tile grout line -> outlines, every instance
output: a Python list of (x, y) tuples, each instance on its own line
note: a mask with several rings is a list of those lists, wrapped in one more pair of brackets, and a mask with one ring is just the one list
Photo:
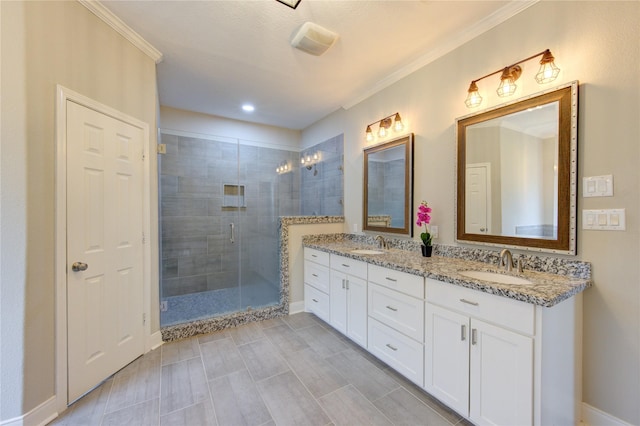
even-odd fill
[(213, 400), (211, 389), (207, 375), (207, 371), (206, 367), (204, 363), (204, 358), (201, 347), (201, 344), (197, 336), (195, 338), (198, 346), (198, 350), (200, 354), (200, 357), (208, 394), (209, 396), (209, 402), (211, 409), (213, 413), (215, 424), (219, 425), (218, 415)]

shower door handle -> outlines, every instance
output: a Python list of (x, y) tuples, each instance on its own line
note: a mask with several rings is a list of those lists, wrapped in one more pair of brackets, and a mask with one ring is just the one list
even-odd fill
[(230, 223), (230, 241), (232, 244), (235, 243), (235, 225), (234, 223)]

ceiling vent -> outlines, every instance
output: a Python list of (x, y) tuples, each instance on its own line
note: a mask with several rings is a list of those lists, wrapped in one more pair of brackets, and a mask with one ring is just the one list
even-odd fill
[(332, 46), (338, 38), (338, 34), (327, 29), (317, 24), (310, 22), (305, 22), (295, 34), (291, 42), (292, 46), (303, 51), (316, 56), (320, 56)]

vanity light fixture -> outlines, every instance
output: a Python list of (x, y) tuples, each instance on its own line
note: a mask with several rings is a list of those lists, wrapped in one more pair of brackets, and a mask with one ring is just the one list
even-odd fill
[(302, 156), (300, 161), (302, 166), (306, 167), (309, 170), (311, 170), (312, 166), (318, 162), (319, 160), (319, 154), (316, 152), (312, 154), (306, 154)]
[(284, 161), (286, 162), (281, 163), (276, 169), (276, 171), (278, 174), (282, 174), (287, 172), (291, 170), (290, 169), (288, 162)]
[(555, 59), (548, 48), (545, 51), (538, 53), (504, 68), (493, 72), (471, 82), (465, 103), (468, 108), (472, 108), (481, 104), (483, 98), (480, 96), (476, 82), (499, 73), (501, 73), (500, 84), (497, 90), (497, 94), (501, 97), (511, 96), (515, 91), (518, 86), (514, 83), (521, 76), (522, 68), (518, 65), (539, 56), (542, 56), (540, 63), (541, 66), (534, 79), (540, 84), (545, 84), (554, 81), (561, 70), (554, 63)]
[(375, 138), (371, 128), (372, 125), (379, 123), (378, 136), (379, 138), (383, 138), (387, 136), (389, 132), (388, 129), (393, 125), (394, 131), (399, 132), (404, 129), (404, 125), (400, 116), (401, 115), (397, 112), (374, 122), (366, 126), (366, 140), (371, 143)]

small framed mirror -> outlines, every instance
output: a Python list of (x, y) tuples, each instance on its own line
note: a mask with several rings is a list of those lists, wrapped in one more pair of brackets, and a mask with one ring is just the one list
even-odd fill
[(364, 183), (363, 210), (363, 230), (368, 231), (402, 234), (412, 236), (413, 227), (411, 219), (412, 215), (413, 171), (413, 133), (385, 143), (365, 148), (364, 153), (363, 179)]
[(576, 255), (577, 125), (577, 103), (578, 81), (502, 106), (456, 119), (457, 145), (457, 193), (456, 238), (459, 242), (501, 246)]

